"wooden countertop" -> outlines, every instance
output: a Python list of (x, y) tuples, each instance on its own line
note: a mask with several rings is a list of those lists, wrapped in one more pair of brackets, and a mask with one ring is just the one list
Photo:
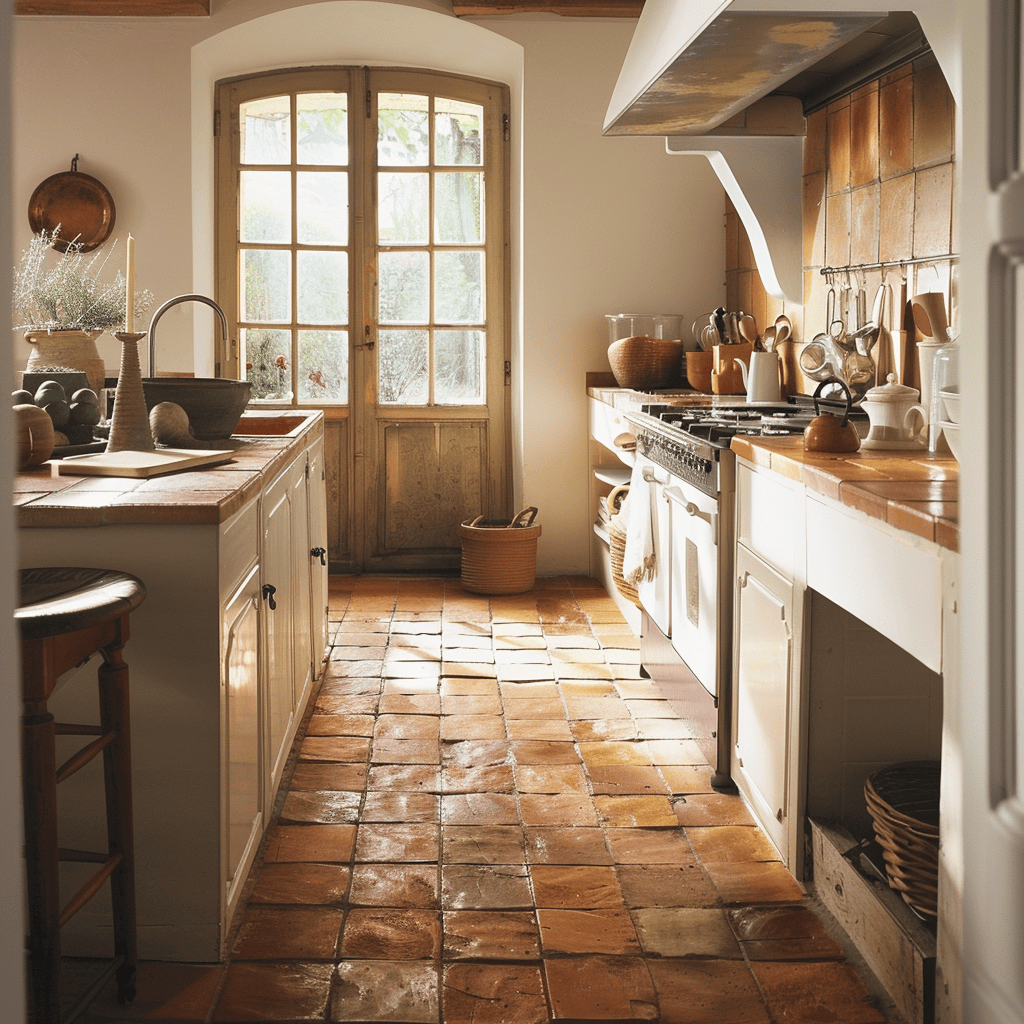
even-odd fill
[(949, 454), (872, 449), (844, 455), (804, 451), (800, 436), (771, 438), (751, 437), (733, 438), (731, 448), (740, 457), (778, 473), (836, 501), (859, 510), (896, 528), (930, 540), (947, 549), (958, 550), (958, 462)]
[(13, 499), (18, 528), (73, 528), (115, 525), (215, 525), (225, 521), (265, 488), (307, 444), (310, 433), (323, 419), (322, 412), (292, 410), (259, 412), (259, 422), (305, 414), (308, 422), (300, 429), (284, 435), (236, 435), (229, 439), (203, 444), (210, 449), (235, 451), (231, 462), (143, 479), (106, 476), (53, 476), (49, 463), (15, 475)]

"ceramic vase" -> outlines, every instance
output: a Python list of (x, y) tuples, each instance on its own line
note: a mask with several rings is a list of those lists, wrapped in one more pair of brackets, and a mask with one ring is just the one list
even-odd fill
[(99, 396), (104, 386), (105, 376), (105, 365), (96, 345), (96, 339), (104, 332), (100, 331), (74, 330), (37, 330), (25, 332), (24, 338), (32, 347), (26, 366), (27, 371), (38, 372), (46, 368), (59, 368), (80, 370), (86, 373), (89, 387)]
[(150, 428), (148, 411), (145, 402), (138, 351), (138, 342), (145, 337), (145, 333), (118, 332), (114, 335), (122, 344), (122, 355), (112, 417), (107, 451), (154, 451), (155, 445)]

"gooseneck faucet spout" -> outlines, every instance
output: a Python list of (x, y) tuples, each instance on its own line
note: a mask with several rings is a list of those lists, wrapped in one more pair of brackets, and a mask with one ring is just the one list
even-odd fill
[(154, 312), (149, 328), (149, 375), (153, 378), (157, 377), (155, 363), (156, 327), (159, 320), (166, 311), (177, 304), (193, 301), (204, 303), (210, 306), (218, 316), (221, 324), (222, 340), (226, 343), (228, 339), (227, 319), (223, 310), (215, 300), (200, 294), (182, 294), (169, 299)]

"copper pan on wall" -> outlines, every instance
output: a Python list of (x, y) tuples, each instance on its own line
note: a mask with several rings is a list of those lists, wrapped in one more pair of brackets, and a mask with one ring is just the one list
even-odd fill
[(30, 199), (28, 209), (29, 222), (34, 234), (44, 230), (51, 232), (59, 226), (61, 231), (54, 247), (63, 253), (76, 238), (81, 244), (81, 252), (93, 251), (104, 243), (112, 231), (116, 213), (113, 199), (104, 185), (95, 178), (77, 170), (77, 153), (69, 171), (51, 175), (37, 186)]

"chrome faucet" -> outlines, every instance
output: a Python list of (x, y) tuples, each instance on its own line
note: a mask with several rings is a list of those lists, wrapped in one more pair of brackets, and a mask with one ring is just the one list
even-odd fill
[(212, 299), (206, 296), (198, 294), (183, 294), (169, 299), (158, 308), (153, 315), (149, 328), (149, 373), (150, 377), (156, 378), (155, 355), (156, 329), (157, 323), (164, 313), (175, 305), (190, 301), (197, 301), (209, 305), (215, 312), (221, 321), (222, 339), (226, 344), (228, 336), (227, 318), (222, 308)]

